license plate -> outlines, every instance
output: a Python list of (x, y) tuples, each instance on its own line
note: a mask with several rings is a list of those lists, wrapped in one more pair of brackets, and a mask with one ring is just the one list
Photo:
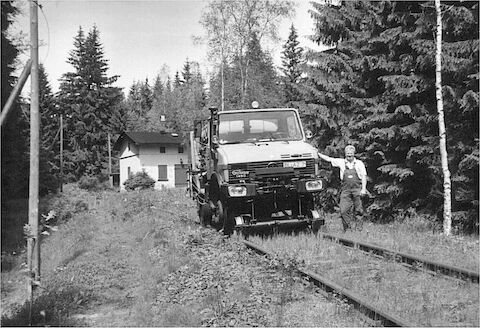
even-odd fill
[(285, 162), (283, 163), (283, 167), (298, 168), (305, 168), (306, 166), (306, 161), (296, 161), (292, 162)]

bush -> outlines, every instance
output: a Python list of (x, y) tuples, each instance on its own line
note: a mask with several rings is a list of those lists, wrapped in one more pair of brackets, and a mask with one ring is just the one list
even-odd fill
[(145, 171), (141, 171), (143, 172), (137, 172), (137, 173), (133, 175), (124, 182), (125, 189), (128, 190), (134, 190), (153, 189), (155, 182), (155, 180), (150, 177)]
[(459, 232), (466, 234), (470, 234), (477, 233), (478, 235), (479, 223), (479, 216), (477, 210), (471, 210), (469, 211), (460, 211), (452, 212), (452, 226), (454, 231)]
[(102, 184), (99, 178), (95, 176), (90, 176), (86, 175), (88, 176), (82, 176), (78, 182), (78, 185), (80, 189), (82, 189), (90, 191), (94, 191), (102, 189)]

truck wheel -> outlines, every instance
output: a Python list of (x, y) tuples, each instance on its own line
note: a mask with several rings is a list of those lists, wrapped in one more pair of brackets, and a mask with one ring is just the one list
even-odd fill
[(225, 235), (229, 235), (233, 234), (235, 225), (235, 221), (234, 216), (231, 210), (223, 210), (225, 211), (224, 216), (223, 227), (223, 231)]
[(212, 215), (210, 207), (208, 203), (206, 204), (201, 205), (199, 212), (199, 216), (201, 225), (206, 227), (207, 225), (211, 225)]
[(214, 220), (215, 224), (215, 228), (218, 230), (216, 231), (221, 230), (224, 225), (224, 214), (225, 214), (223, 205), (221, 201), (219, 200), (218, 200), (215, 205), (215, 218)]

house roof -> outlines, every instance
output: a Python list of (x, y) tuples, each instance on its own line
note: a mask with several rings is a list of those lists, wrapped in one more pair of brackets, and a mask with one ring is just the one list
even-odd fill
[(123, 132), (120, 136), (115, 143), (113, 147), (114, 150), (119, 150), (124, 141), (129, 140), (134, 143), (138, 145), (143, 144), (182, 144), (184, 141), (184, 136), (181, 134), (162, 132)]

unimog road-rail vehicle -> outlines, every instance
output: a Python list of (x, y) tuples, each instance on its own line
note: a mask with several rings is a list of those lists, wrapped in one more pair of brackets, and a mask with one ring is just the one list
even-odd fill
[(318, 157), (316, 149), (308, 143), (297, 110), (290, 108), (231, 110), (218, 112), (217, 108), (210, 108), (210, 117), (202, 121), (196, 121), (194, 129), (190, 134), (190, 147), (191, 165), (188, 176), (190, 195), (196, 201), (201, 224), (214, 226), (228, 235), (235, 231), (248, 235), (254, 233), (267, 233), (279, 231), (292, 231), (309, 228), (316, 232), (324, 223), (315, 207), (314, 194), (322, 190), (322, 180), (318, 175)]

